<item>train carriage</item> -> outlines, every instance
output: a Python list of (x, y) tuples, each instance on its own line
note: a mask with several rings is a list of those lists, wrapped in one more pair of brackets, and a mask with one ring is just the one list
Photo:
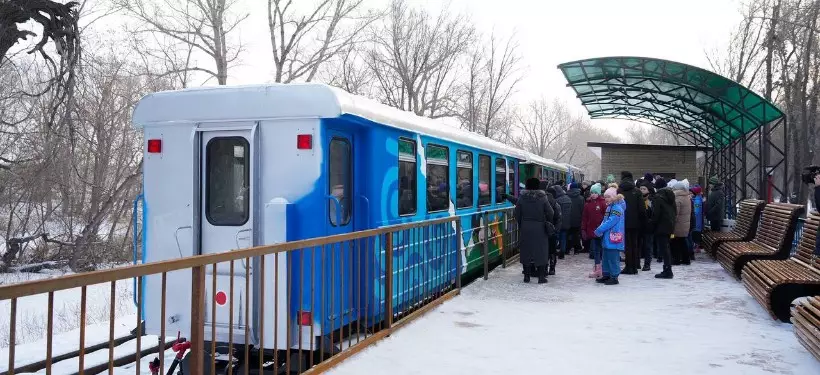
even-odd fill
[[(132, 123), (144, 132), (145, 146), (143, 193), (144, 236), (141, 253), (144, 263), (345, 233), (436, 218), (459, 216), (463, 233), (449, 237), (432, 234), (433, 238), (458, 238), (458, 251), (435, 255), (415, 244), (430, 244), (426, 235), (401, 234), (395, 237), (393, 301), (396, 307), (413, 303), (414, 289), (441, 290), (458, 277), (468, 279), (481, 270), (484, 245), (492, 261), (498, 261), (504, 242), (491, 240), (505, 236), (504, 214), (498, 210), (512, 207), (502, 194), (518, 194), (519, 166), (534, 156), (504, 144), (320, 84), (295, 84), (190, 89), (149, 94), (136, 105)], [(376, 240), (364, 247), (343, 246), (325, 251), (296, 251), (263, 258), (267, 276), (260, 280), (260, 260), (237, 262), (235, 270), (223, 263), (206, 275), (216, 280), (216, 288), (206, 282), (206, 311), (217, 310), (215, 317), (206, 312), (206, 338), (213, 334), (218, 342), (244, 342), (246, 328), (254, 345), (264, 342), (265, 349), (284, 348), (314, 349), (346, 324), (366, 316), (374, 322), (385, 306), (363, 307), (359, 300), (368, 294), (378, 295), (383, 287), (384, 244)], [(186, 332), (190, 326), (190, 275), (179, 272), (169, 274), (166, 315), (162, 317), (156, 291), (160, 290), (160, 276), (146, 276), (143, 307), (146, 332), (157, 334), (164, 318), (168, 331)], [(328, 282), (339, 290), (336, 300), (310, 293), (298, 286)], [(410, 273), (411, 271), (439, 272), (442, 276), (424, 284)], [(460, 260), (459, 275), (451, 275), (445, 269)], [(247, 299), (251, 306), (246, 322), (241, 311)], [(437, 227), (439, 231), (455, 233), (455, 225)], [(546, 160), (537, 159), (542, 173), (546, 173)], [(487, 220), (492, 233), (478, 230)], [(258, 314), (260, 303), (267, 307), (264, 318)], [(257, 286), (264, 285), (266, 296), (261, 298)], [(240, 314), (229, 315), (230, 303)], [(274, 316), (278, 320), (259, 327)], [(317, 339), (307, 340), (307, 331)], [(439, 248), (456, 249), (456, 244)]]

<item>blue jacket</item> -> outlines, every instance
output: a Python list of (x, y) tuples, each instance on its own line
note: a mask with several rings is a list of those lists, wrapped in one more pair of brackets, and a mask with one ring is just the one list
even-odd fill
[[(602, 242), (603, 248), (624, 251), (625, 233), (625, 216), (626, 204), (622, 195), (619, 194), (617, 200), (608, 206), (604, 216), (604, 220), (601, 224), (595, 231), (595, 235), (602, 238)], [(612, 243), (610, 237), (610, 232), (620, 233), (622, 240), (618, 243)]]
[(693, 201), (694, 199), (694, 208), (695, 222), (695, 226), (692, 231), (702, 232), (703, 230), (704, 219), (703, 216), (703, 197), (700, 195), (695, 195)]

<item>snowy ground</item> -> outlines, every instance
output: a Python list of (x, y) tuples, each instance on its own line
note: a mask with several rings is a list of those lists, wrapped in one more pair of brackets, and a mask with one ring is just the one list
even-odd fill
[(654, 263), (652, 272), (643, 272), (636, 276), (622, 275), (618, 286), (604, 286), (586, 278), (592, 262), (584, 254), (559, 262), (558, 273), (545, 285), (523, 284), (519, 266), (493, 271), (488, 281), (479, 280), (463, 289), (461, 295), (437, 308), (385, 340), (342, 363), (329, 373), (337, 375), (379, 374), (523, 374), (528, 373), (581, 374), (604, 373), (637, 375), (646, 374), (820, 374), (820, 364), (796, 340), (791, 325), (773, 321), (751, 296), (716, 263), (699, 254), (700, 259), (691, 266), (674, 267), (675, 280), (657, 280), (653, 277), (661, 265)]

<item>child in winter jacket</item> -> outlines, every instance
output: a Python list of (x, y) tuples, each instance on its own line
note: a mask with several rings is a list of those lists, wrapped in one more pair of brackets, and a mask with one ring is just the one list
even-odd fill
[(626, 205), (623, 196), (617, 193), (616, 188), (609, 188), (604, 192), (604, 197), (608, 206), (604, 216), (604, 220), (601, 224), (594, 232), (595, 237), (601, 238), (603, 249), (603, 276), (595, 281), (609, 285), (617, 285), (620, 272), (620, 253), (624, 251), (625, 229), (625, 211)]
[(581, 234), (584, 240), (589, 242), (590, 253), (594, 260), (594, 265), (593, 272), (589, 274), (589, 277), (598, 278), (602, 276), (602, 246), (601, 239), (595, 237), (595, 231), (603, 221), (607, 206), (606, 202), (602, 195), (602, 189), (601, 185), (596, 183), (590, 188), (589, 197), (583, 208), (581, 228)]

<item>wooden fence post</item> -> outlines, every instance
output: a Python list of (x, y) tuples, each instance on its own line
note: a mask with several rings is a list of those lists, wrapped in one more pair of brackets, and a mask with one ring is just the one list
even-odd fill
[(191, 311), (191, 324), (190, 335), (191, 349), (189, 355), (190, 374), (200, 374), (204, 373), (204, 317), (205, 295), (205, 270), (204, 266), (196, 266), (191, 269), (192, 273), (192, 288)]
[(486, 280), (488, 279), (489, 266), (488, 262), (489, 242), (490, 244), (489, 237), (489, 222), (488, 224), (489, 216), (485, 211), (483, 214), (484, 219), (482, 220), (484, 224), (483, 229), (484, 236), (483, 253), (484, 272), (483, 279)]
[(393, 298), (392, 294), (393, 286), (393, 239), (392, 232), (386, 233), (385, 256), (385, 290), (386, 318), (385, 316), (386, 324), (386, 328), (389, 329), (392, 327), (393, 319)]

